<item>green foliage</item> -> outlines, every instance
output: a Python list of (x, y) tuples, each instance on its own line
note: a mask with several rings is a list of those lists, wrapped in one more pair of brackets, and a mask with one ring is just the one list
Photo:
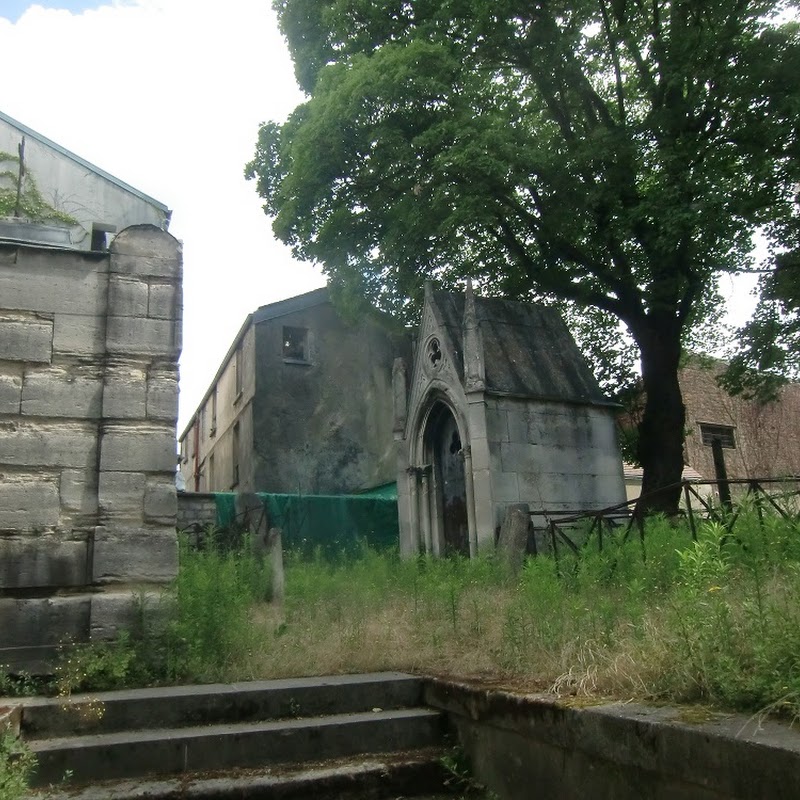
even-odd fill
[(165, 595), (157, 600), (141, 598), (138, 619), (132, 629), (121, 632), (115, 640), (66, 645), (57, 667), (53, 690), (66, 697), (73, 692), (181, 682), (223, 680), (247, 657), (254, 646), (257, 634), (250, 621), (251, 608), (271, 599), (271, 566), (255, 555), (246, 536), (239, 550), (224, 550), (217, 546), (215, 536), (208, 535), (205, 550), (193, 550), (182, 537), (180, 548), (180, 569), (175, 583)]
[(56, 689), (59, 693), (171, 682), (229, 680), (388, 669), (489, 677), (551, 690), (563, 695), (633, 697), (671, 702), (700, 701), (726, 708), (800, 715), (800, 523), (768, 514), (750, 499), (741, 507), (733, 530), (711, 521), (698, 526), (698, 540), (693, 543), (688, 526), (657, 517), (647, 521), (644, 538), (607, 531), (601, 549), (596, 536), (588, 537), (576, 555), (564, 549), (557, 560), (547, 553), (527, 560), (520, 575), (513, 578), (495, 557), (401, 560), (398, 554), (363, 547), (359, 557), (336, 558), (287, 556), (285, 602), (279, 610), (264, 604), (270, 593), (264, 566), (248, 552), (192, 551), (182, 546), (180, 575), (172, 593), (157, 606), (143, 606), (141, 623), (114, 641), (69, 649), (59, 670)]
[[(600, 311), (623, 323), (640, 352), (647, 400), (639, 445), (647, 492), (680, 479), (683, 414), (676, 372), (682, 344), (720, 309), (714, 278), (749, 265), (753, 231), (764, 226), (774, 243), (788, 246), (787, 235), (797, 217), (798, 147), (797, 111), (800, 87), (786, 77), (800, 71), (800, 39), (796, 22), (781, 22), (798, 9), (796, 1), (660, 0), (651, 3), (561, 0), (544, 4), (504, 0), (394, 2), (389, 0), (273, 0), (308, 99), (283, 124), (265, 123), (246, 174), (255, 179), (276, 233), (301, 258), (322, 263), (337, 296), (412, 317), (427, 276), (453, 288), (470, 276), (483, 292), (525, 299), (556, 299)], [(627, 368), (612, 357), (601, 362), (610, 368)]]
[(775, 258), (775, 271), (762, 277), (759, 302), (753, 317), (739, 332), (737, 347), (733, 349), (728, 368), (719, 381), (731, 394), (766, 402), (776, 399), (782, 386), (790, 379), (800, 379), (800, 266), (800, 246)]
[[(26, 172), (22, 178), (22, 189), (19, 193), (19, 216), (24, 219), (36, 222), (54, 222), (69, 225), (77, 224), (76, 220), (68, 214), (58, 210), (46, 203), (39, 190), (33, 177)], [(18, 173), (19, 157), (0, 151), (0, 217), (9, 217), (14, 215), (17, 208), (18, 190), (20, 177)]]
[(36, 759), (20, 740), (8, 733), (0, 733), (0, 800), (20, 800), (28, 795), (28, 781), (35, 767)]

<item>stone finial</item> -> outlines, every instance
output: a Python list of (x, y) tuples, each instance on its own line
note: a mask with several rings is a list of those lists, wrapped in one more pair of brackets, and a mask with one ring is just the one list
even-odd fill
[(465, 392), (481, 391), (485, 389), (485, 370), (482, 337), (477, 317), (474, 294), (471, 279), (468, 278), (465, 295), (465, 303), (463, 323), (463, 351), (465, 388)]

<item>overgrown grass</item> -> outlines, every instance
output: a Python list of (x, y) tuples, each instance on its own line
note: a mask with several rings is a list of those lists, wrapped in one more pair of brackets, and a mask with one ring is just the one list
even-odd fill
[(563, 695), (706, 703), (728, 708), (800, 714), (800, 531), (797, 522), (768, 517), (761, 523), (753, 510), (744, 509), (732, 535), (716, 523), (703, 524), (693, 544), (688, 530), (654, 519), (646, 528), (645, 555), (637, 537), (625, 542), (605, 536), (602, 553), (592, 541), (575, 557), (528, 559), (520, 575), (512, 578), (495, 558), (401, 561), (398, 556), (364, 549), (359, 558), (287, 557), (285, 602), (280, 606), (266, 602), (270, 592), (268, 570), (246, 547), (238, 553), (181, 550), (181, 573), (173, 589), (156, 607), (144, 607), (140, 626), (114, 643), (73, 650), (61, 670), (62, 690), (167, 682), (233, 680), (390, 669), (469, 677), (529, 690), (550, 690)]
[(35, 765), (35, 758), (25, 745), (10, 733), (6, 732), (0, 732), (0, 800), (20, 800), (27, 795), (28, 787), (28, 779)]

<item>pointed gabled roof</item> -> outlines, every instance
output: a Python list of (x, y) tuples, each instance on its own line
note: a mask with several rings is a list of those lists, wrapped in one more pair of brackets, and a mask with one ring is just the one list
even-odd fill
[[(603, 393), (560, 315), (552, 308), (500, 298), (485, 298), (475, 296), (476, 313), (482, 341), (487, 393), (592, 405), (614, 405)], [(429, 295), (435, 317), (446, 333), (459, 377), (464, 379), (462, 346), (465, 299), (463, 294), (435, 290)]]

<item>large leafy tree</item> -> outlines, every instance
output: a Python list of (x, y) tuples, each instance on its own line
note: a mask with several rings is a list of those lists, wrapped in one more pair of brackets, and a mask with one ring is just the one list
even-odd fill
[(273, 0), (296, 65), (297, 79), (309, 97), (284, 124), (263, 124), (248, 175), (255, 178), (278, 237), (291, 244), (297, 257), (320, 261), (339, 293), (398, 312), (417, 299), (426, 276), (451, 286), (468, 275), (489, 291), (525, 298), (558, 298), (622, 322), (639, 348), (646, 399), (638, 440), (644, 493), (659, 490), (649, 507), (671, 511), (679, 493), (661, 490), (681, 478), (684, 413), (677, 376), (683, 336), (715, 307), (715, 276), (748, 264), (752, 233), (759, 225), (775, 235), (796, 216), (800, 50), (794, 3), (739, 0)]

